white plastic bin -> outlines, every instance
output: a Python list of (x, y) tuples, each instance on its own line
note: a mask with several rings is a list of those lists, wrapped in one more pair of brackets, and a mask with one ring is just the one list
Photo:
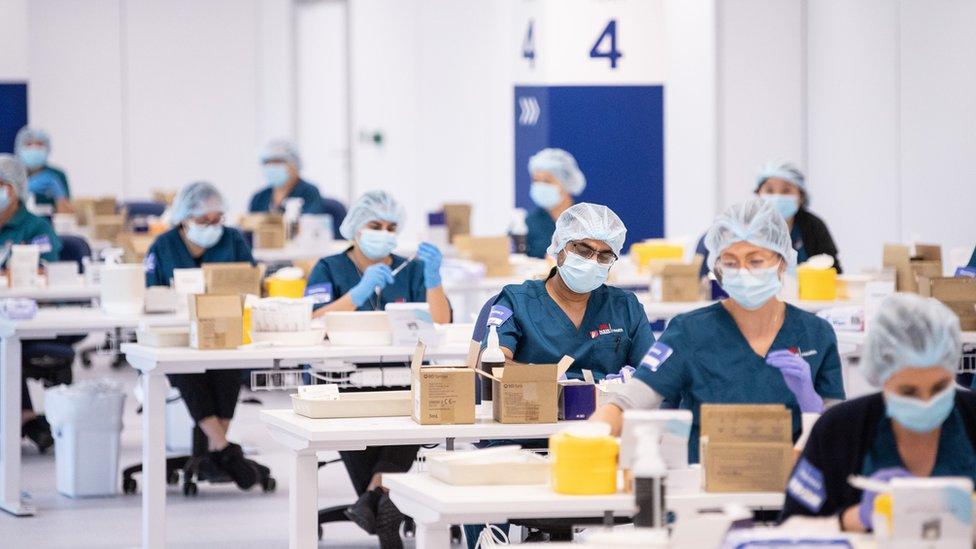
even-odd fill
[(193, 430), (195, 424), (178, 389), (171, 388), (166, 399), (166, 448), (168, 453), (175, 455), (188, 455), (192, 454)]
[(110, 381), (86, 381), (74, 385), (53, 387), (45, 392), (45, 410), (55, 441), (56, 481), (58, 492), (70, 497), (114, 496), (118, 494), (119, 475), (120, 439), (125, 394), (120, 384)]

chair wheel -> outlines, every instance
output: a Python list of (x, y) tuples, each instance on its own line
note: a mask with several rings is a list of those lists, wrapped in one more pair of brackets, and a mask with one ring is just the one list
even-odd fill
[(318, 540), (321, 541), (323, 537), (323, 528), (321, 524), (319, 524), (318, 527)]
[(91, 354), (87, 351), (83, 351), (80, 356), (81, 363), (84, 368), (89, 369), (92, 367), (92, 363)]
[(197, 495), (197, 484), (193, 482), (188, 482), (184, 484), (183, 489), (184, 496), (188, 497)]
[(127, 363), (124, 355), (118, 354), (113, 360), (111, 367), (114, 369), (119, 369), (125, 366)]
[(265, 493), (273, 493), (276, 489), (276, 480), (272, 477), (268, 477), (262, 481), (262, 488)]
[(461, 544), (463, 540), (462, 537), (462, 530), (460, 526), (456, 525), (452, 525), (450, 529), (450, 535), (452, 544)]
[(166, 479), (167, 484), (172, 486), (177, 484), (180, 478), (179, 473), (175, 470), (171, 470), (167, 475), (167, 481)]
[(123, 493), (127, 495), (131, 495), (136, 493), (137, 489), (137, 481), (133, 478), (129, 477), (123, 479)]

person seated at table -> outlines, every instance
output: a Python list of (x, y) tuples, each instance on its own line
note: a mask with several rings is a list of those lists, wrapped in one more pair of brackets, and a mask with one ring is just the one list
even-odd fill
[[(48, 221), (29, 212), (23, 201), (28, 191), (28, 176), (27, 169), (18, 157), (8, 154), (0, 154), (0, 248), (4, 248), (4, 262), (12, 245), (21, 244), (37, 245), (40, 249), (40, 258), (46, 261), (58, 261), (62, 243)], [(54, 443), (50, 427), (45, 417), (34, 412), (25, 378), (22, 378), (21, 397), (21, 433), (35, 444), (39, 451), (44, 452)]]
[(976, 481), (976, 395), (966, 390), (956, 390), (955, 377), (959, 365), (962, 345), (958, 316), (937, 300), (909, 294), (894, 294), (883, 302), (868, 329), (861, 363), (866, 379), (882, 391), (839, 404), (827, 411), (815, 424), (787, 486), (782, 520), (794, 515), (839, 516), (843, 530), (858, 532), (871, 531), (875, 492), (855, 489), (847, 483), (849, 475), (860, 475), (884, 482), (896, 477), (968, 477)]
[[(174, 227), (157, 238), (149, 249), (144, 261), (146, 286), (170, 285), (174, 269), (198, 268), (207, 263), (242, 262), (255, 263), (252, 255), (240, 232), (223, 224), (226, 207), (222, 194), (210, 183), (196, 182), (184, 187), (175, 198), (171, 211), (171, 217)], [(169, 374), (170, 383), (179, 390), (192, 418), (207, 437), (208, 457), (201, 466), (201, 477), (223, 471), (242, 489), (248, 489), (257, 482), (259, 476), (256, 464), (244, 457), (241, 446), (228, 440), (227, 435), (236, 407), (240, 390), (240, 372), (236, 370), (209, 370), (200, 374)], [(214, 467), (219, 471), (210, 471)]]
[[(837, 247), (825, 222), (809, 210), (810, 199), (804, 174), (791, 163), (768, 163), (763, 166), (758, 174), (754, 191), (757, 196), (770, 202), (788, 223), (793, 248), (797, 253), (797, 263), (804, 263), (812, 256), (824, 254), (831, 256), (838, 273), (842, 273)], [(696, 252), (704, 256), (708, 255), (703, 236), (697, 245)], [(701, 276), (705, 276), (708, 272), (707, 264), (702, 264)]]
[(706, 236), (708, 263), (731, 298), (674, 318), (637, 368), (634, 382), (626, 384), (625, 390), (596, 412), (592, 419), (609, 423), (614, 433), (620, 434), (623, 410), (658, 408), (665, 399), (693, 412), (693, 424), (689, 442), (689, 460), (698, 462), (700, 404), (780, 403), (792, 410), (794, 440), (800, 435), (800, 412), (821, 413), (825, 406), (844, 399), (836, 335), (827, 321), (777, 299), (784, 271), (796, 264), (796, 253), (791, 244), (789, 228), (782, 216), (766, 201), (756, 198), (730, 207), (717, 218)]
[(48, 164), (48, 158), (51, 148), (50, 138), (46, 132), (40, 129), (25, 126), (19, 130), (15, 138), (15, 152), (27, 168), (29, 179), (28, 187), (36, 205), (49, 207), (58, 213), (69, 213), (73, 210), (69, 202), (70, 196), (70, 189), (65, 172)]
[[(392, 253), (397, 244), (397, 234), (402, 230), (405, 214), (403, 207), (386, 191), (370, 191), (361, 196), (351, 208), (340, 228), (341, 236), (353, 243), (344, 252), (320, 259), (309, 274), (306, 294), (316, 300), (314, 316), (320, 316), (330, 311), (368, 311), (383, 310), (388, 303), (413, 302), (428, 302), (434, 323), (447, 323), (451, 321), (451, 309), (441, 284), (441, 252), (430, 243), (421, 243), (415, 257), (394, 276), (393, 272), (409, 260)], [(399, 527), (403, 517), (381, 487), (382, 473), (401, 473), (409, 470), (419, 449), (417, 445), (401, 446), (370, 447), (363, 451), (345, 451), (340, 454), (359, 498), (346, 512), (348, 517), (370, 534), (378, 535), (382, 547), (399, 547), (402, 542), (399, 535)]]
[(335, 238), (340, 238), (338, 229), (346, 216), (346, 208), (341, 202), (321, 195), (318, 187), (300, 177), (301, 159), (295, 145), (285, 140), (273, 140), (266, 145), (260, 157), (263, 168), (263, 177), (267, 186), (252, 196), (248, 210), (253, 213), (268, 212), (284, 212), (284, 201), (289, 198), (301, 198), (303, 202), (301, 212), (305, 214), (328, 214), (332, 216), (333, 230)]
[(544, 258), (551, 241), (557, 219), (564, 211), (574, 204), (574, 197), (582, 193), (586, 186), (586, 178), (579, 168), (574, 157), (565, 150), (553, 148), (545, 148), (531, 157), (527, 166), (532, 178), (530, 197), (537, 207), (527, 215), (525, 222), (528, 230), (526, 237), (526, 254), (531, 257)]

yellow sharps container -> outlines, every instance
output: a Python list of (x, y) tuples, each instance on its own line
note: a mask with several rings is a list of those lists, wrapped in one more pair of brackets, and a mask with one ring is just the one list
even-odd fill
[(570, 429), (550, 437), (549, 446), (552, 468), (551, 481), (553, 490), (557, 493), (571, 495), (599, 495), (616, 493), (619, 446), (617, 439), (602, 432), (602, 426), (598, 424), (579, 425), (579, 429)]
[(810, 268), (801, 266), (797, 268), (797, 273), (799, 288), (799, 297), (801, 300), (818, 301), (832, 301), (837, 299), (837, 272), (835, 268), (823, 269)]

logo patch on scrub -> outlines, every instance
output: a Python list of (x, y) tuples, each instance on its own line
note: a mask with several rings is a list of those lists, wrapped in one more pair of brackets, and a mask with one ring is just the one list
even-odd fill
[(819, 512), (825, 501), (826, 495), (823, 473), (804, 458), (798, 464), (787, 485), (787, 493), (799, 502), (811, 512)]
[(644, 357), (641, 363), (642, 365), (647, 367), (653, 372), (657, 372), (661, 365), (673, 354), (673, 350), (668, 346), (660, 342), (655, 342)]
[(614, 328), (608, 323), (600, 323), (597, 330), (590, 331), (590, 335), (591, 339), (595, 339), (600, 336), (623, 332), (623, 328)]
[(51, 251), (52, 247), (50, 237), (47, 235), (39, 235), (32, 239), (29, 244), (38, 246), (41, 254), (46, 253)]
[(513, 314), (513, 311), (506, 307), (501, 305), (495, 305), (491, 307), (486, 324), (489, 326), (500, 326), (506, 322)]
[(306, 287), (305, 296), (312, 298), (315, 304), (326, 304), (331, 302), (333, 298), (333, 285), (330, 283), (321, 283)]
[(147, 254), (143, 262), (144, 271), (147, 273), (153, 273), (155, 270), (156, 261), (155, 260), (155, 253), (151, 252), (152, 253)]

